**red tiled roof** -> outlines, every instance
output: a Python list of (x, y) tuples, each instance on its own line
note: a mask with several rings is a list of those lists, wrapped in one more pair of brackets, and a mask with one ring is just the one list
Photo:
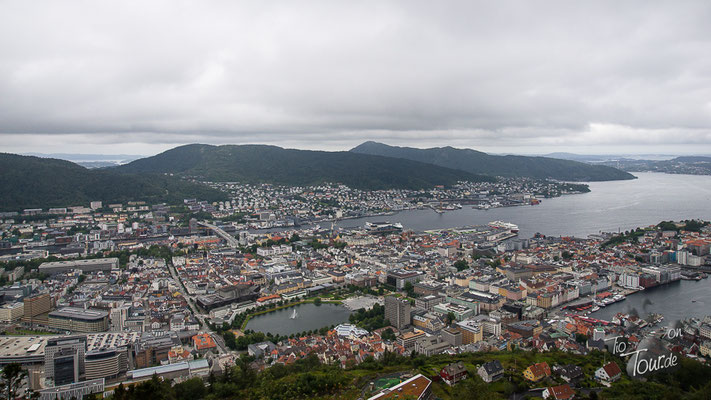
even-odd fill
[(551, 387), (550, 386), (549, 391), (552, 395), (554, 399), (559, 400), (572, 399), (575, 394), (572, 388), (567, 384), (557, 386)]
[(614, 362), (610, 362), (604, 366), (603, 367), (603, 368), (609, 377), (613, 377), (618, 375), (621, 374), (621, 370), (618, 365)]
[(198, 350), (207, 349), (216, 347), (215, 343), (211, 336), (207, 334), (199, 334), (192, 337), (195, 346)]

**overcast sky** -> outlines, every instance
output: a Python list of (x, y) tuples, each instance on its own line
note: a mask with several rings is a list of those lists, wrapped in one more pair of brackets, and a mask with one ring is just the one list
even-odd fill
[(0, 1), (0, 151), (152, 154), (184, 143), (266, 143), (298, 148), (334, 150), (348, 149), (366, 140), (418, 147), (453, 145), (493, 152), (543, 153), (555, 151), (586, 153), (711, 153), (711, 1), (514, 2), (364, 1), (136, 1)]

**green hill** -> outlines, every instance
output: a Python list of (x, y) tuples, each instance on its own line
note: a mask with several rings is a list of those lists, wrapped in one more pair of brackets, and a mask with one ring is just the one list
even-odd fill
[[(195, 378), (172, 385), (170, 380), (156, 377), (133, 385), (120, 386), (114, 391), (113, 400), (169, 399), (182, 400), (209, 400), (234, 399), (255, 400), (334, 399), (345, 400), (366, 399), (376, 394), (381, 382), (385, 379), (399, 377), (405, 379), (416, 374), (421, 374), (433, 380), (430, 387), (432, 397), (443, 400), (496, 399), (517, 399), (540, 398), (541, 390), (536, 388), (555, 386), (566, 382), (555, 374), (536, 383), (525, 380), (522, 373), (532, 363), (545, 362), (550, 366), (573, 364), (582, 368), (583, 378), (575, 382), (575, 399), (634, 400), (690, 399), (695, 400), (708, 399), (711, 394), (711, 367), (685, 357), (681, 358), (679, 370), (652, 375), (644, 381), (634, 381), (626, 375), (623, 359), (598, 351), (583, 355), (558, 351), (542, 352), (514, 351), (466, 352), (455, 355), (440, 354), (432, 356), (416, 355), (404, 357), (387, 352), (377, 360), (368, 355), (361, 364), (342, 367), (337, 363), (330, 365), (321, 364), (315, 353), (286, 365), (278, 363), (263, 370), (254, 369), (250, 364), (255, 358), (243, 354), (224, 374), (210, 378), (209, 387), (201, 378)], [(594, 380), (595, 371), (608, 361), (614, 361), (623, 368), (620, 379), (607, 387)], [(460, 361), (467, 371), (467, 377), (452, 387), (437, 377), (443, 367)], [(491, 383), (485, 383), (477, 373), (478, 366), (497, 359), (504, 368), (504, 378)], [(414, 397), (391, 392), (395, 396), (388, 399), (414, 399)]]
[(366, 142), (350, 150), (354, 153), (376, 155), (400, 158), (422, 162), (473, 173), (495, 176), (516, 177), (547, 178), (565, 181), (598, 181), (634, 179), (634, 176), (626, 172), (607, 166), (591, 165), (574, 161), (542, 157), (517, 156), (511, 155), (502, 156), (492, 155), (469, 149), (458, 149), (449, 147), (422, 149), (392, 146), (375, 142)]
[(176, 203), (190, 197), (214, 201), (227, 198), (225, 194), (201, 184), (193, 183), (174, 177), (155, 175), (143, 175), (123, 174), (113, 170), (91, 170), (68, 161), (46, 158), (0, 153), (0, 210), (17, 210), (27, 208), (63, 207), (77, 205), (87, 205), (91, 201), (102, 201), (106, 204), (113, 202), (119, 203), (130, 201), (165, 202)]
[(438, 185), (451, 185), (460, 180), (479, 181), (489, 181), (493, 178), (414, 161), (348, 152), (333, 152), (296, 150), (264, 145), (228, 145), (218, 146), (194, 144), (175, 148), (152, 157), (144, 158), (116, 168), (120, 171), (132, 173), (169, 173), (211, 181), (257, 183), (261, 182), (290, 185), (309, 185), (327, 182), (340, 183), (359, 189), (387, 189), (391, 188), (412, 189), (428, 188)]

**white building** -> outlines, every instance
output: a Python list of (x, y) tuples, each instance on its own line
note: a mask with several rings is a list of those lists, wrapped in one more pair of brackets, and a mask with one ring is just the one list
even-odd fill
[(286, 245), (281, 245), (269, 247), (261, 248), (257, 248), (257, 255), (264, 257), (268, 257), (278, 255), (288, 254), (292, 252), (292, 246), (284, 244)]
[(622, 287), (629, 288), (639, 288), (639, 275), (635, 273), (624, 272), (620, 276), (618, 281), (618, 285)]
[(351, 324), (341, 324), (337, 326), (336, 325), (335, 329), (338, 336), (345, 337), (360, 337), (369, 335), (368, 331)]

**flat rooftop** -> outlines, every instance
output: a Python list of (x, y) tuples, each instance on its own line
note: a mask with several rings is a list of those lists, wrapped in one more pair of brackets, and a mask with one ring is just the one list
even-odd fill
[(85, 309), (70, 307), (65, 307), (49, 313), (49, 317), (60, 318), (69, 318), (73, 319), (91, 321), (99, 319), (107, 318), (109, 314), (106, 311), (94, 309)]
[(136, 332), (106, 332), (108, 333), (90, 334), (87, 335), (87, 343), (88, 351), (115, 349), (126, 346), (132, 346), (140, 337), (140, 333)]
[(99, 258), (95, 259), (68, 260), (48, 262), (42, 263), (39, 267), (40, 270), (44, 269), (63, 268), (68, 268), (86, 266), (109, 264), (114, 264), (118, 266), (118, 258)]
[(35, 355), (44, 355), (44, 350), (47, 343), (47, 336), (0, 336), (0, 357), (19, 357)]
[(408, 398), (419, 399), (431, 385), (431, 380), (420, 374), (419, 374), (389, 389), (387, 389), (381, 393), (369, 398), (368, 400), (374, 400), (404, 398)]

